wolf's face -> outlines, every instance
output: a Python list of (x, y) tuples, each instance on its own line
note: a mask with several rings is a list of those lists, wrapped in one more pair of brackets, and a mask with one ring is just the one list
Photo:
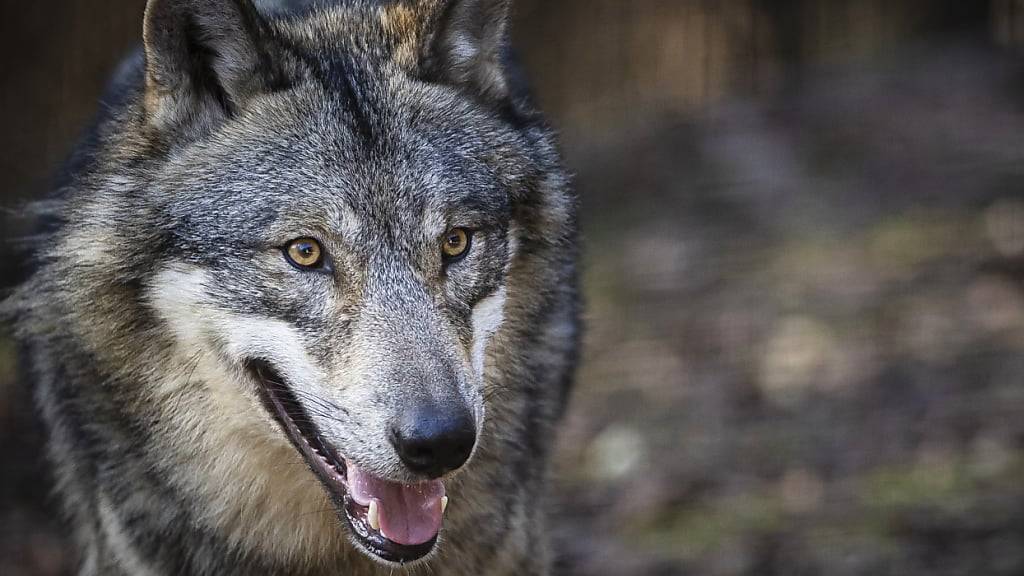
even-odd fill
[[(394, 134), (380, 134), (375, 150), (360, 147), (344, 107), (323, 98), (309, 98), (317, 107), (298, 111), (290, 101), (269, 99), (253, 117), (238, 123), (236, 139), (217, 147), (195, 147), (167, 166), (152, 188), (169, 199), (160, 220), (172, 223), (173, 257), (151, 283), (153, 305), (183, 343), (216, 351), (226, 367), (239, 367), (241, 387), (251, 383), (269, 410), (316, 466), (323, 455), (325, 481), (347, 483), (345, 504), (353, 518), (404, 547), (431, 545), (440, 525), (444, 488), (437, 479), (465, 464), (483, 420), (482, 381), (486, 344), (502, 321), (507, 271), (516, 246), (509, 187), (487, 158), (497, 140), (513, 150), (516, 140), (496, 125), (488, 126), (488, 146), (476, 129), (456, 125), (449, 119), (424, 113)], [(354, 493), (351, 483), (356, 475), (365, 480), (365, 493)], [(278, 124), (270, 134), (260, 125), (265, 114)], [(396, 547), (377, 544), (384, 553)]]
[[(251, 487), (274, 487), (281, 502), (300, 502), (311, 484), (290, 467), (297, 451), (349, 525), (349, 535), (361, 549), (386, 562), (414, 562), (434, 550), (448, 501), (445, 481), (471, 461), (487, 415), (485, 375), (489, 343), (502, 328), (512, 271), (525, 234), (542, 243), (543, 229), (525, 232), (519, 222), (525, 199), (538, 187), (544, 155), (508, 94), (500, 61), (507, 7), (504, 1), (430, 1), (331, 9), (307, 18), (267, 22), (246, 2), (152, 0), (146, 19), (146, 86), (141, 113), (147, 145), (160, 150), (160, 160), (147, 164), (134, 228), (116, 231), (110, 239), (156, 243), (160, 255), (140, 279), (144, 302), (173, 349), (166, 361), (189, 368), (173, 374), (160, 394), (180, 399), (159, 418), (160, 426), (182, 444), (172, 458), (185, 485), (201, 474), (227, 481), (232, 464)], [(280, 473), (290, 481), (282, 485), (267, 477)]]

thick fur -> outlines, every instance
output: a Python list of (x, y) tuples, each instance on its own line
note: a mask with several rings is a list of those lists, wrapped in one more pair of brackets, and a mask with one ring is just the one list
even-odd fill
[[(422, 399), (471, 406), (480, 433), (471, 461), (445, 481), (451, 501), (436, 552), (409, 572), (448, 575), (547, 575), (551, 558), (545, 526), (545, 471), (555, 427), (563, 410), (577, 347), (575, 203), (552, 138), (505, 66), (507, 2), (499, 0), (408, 0), (400, 2), (262, 2), (258, 10), (245, 0), (151, 0), (147, 9), (145, 53), (124, 64), (93, 136), (76, 152), (67, 184), (50, 207), (59, 224), (39, 238), (36, 273), (3, 306), (14, 320), (36, 383), (37, 404), (50, 433), (49, 456), (81, 554), (81, 575), (392, 574), (395, 570), (356, 549), (326, 492), (259, 400), (247, 360), (267, 361), (283, 374), (327, 440), (360, 466), (392, 479), (414, 481), (387, 441), (386, 428), (402, 407)], [(288, 265), (280, 248), (291, 239), (313, 236), (324, 244), (333, 267), (314, 273)], [(436, 241), (452, 225), (476, 230), (470, 256), (445, 268)]]

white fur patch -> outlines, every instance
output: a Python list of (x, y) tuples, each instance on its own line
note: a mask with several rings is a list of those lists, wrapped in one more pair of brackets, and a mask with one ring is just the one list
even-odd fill
[(507, 275), (510, 271), (518, 255), (520, 247), (520, 230), (518, 225), (513, 222), (508, 231), (507, 236), (507, 244), (508, 248), (507, 261), (505, 271)]
[[(285, 560), (333, 562), (347, 551), (344, 533), (322, 486), (252, 395), (252, 385), (238, 368), (242, 359), (255, 358), (270, 360), (295, 387), (315, 391), (323, 380), (317, 364), (306, 354), (300, 332), (283, 321), (229, 313), (216, 305), (207, 292), (214, 289), (207, 274), (199, 268), (181, 265), (168, 268), (155, 276), (148, 293), (150, 305), (168, 325), (177, 343), (167, 373), (158, 377), (153, 400), (168, 413), (159, 431), (173, 448), (165, 457), (170, 481), (201, 503), (202, 520), (228, 536), (235, 544), (256, 549)], [(202, 383), (198, 389), (189, 389), (189, 384)]]
[(504, 322), (504, 308), (507, 294), (506, 287), (502, 287), (477, 304), (472, 313), (473, 343), (472, 350), (472, 360), (475, 371), (482, 377), (484, 371), (487, 346), (491, 338)]
[(211, 303), (206, 295), (207, 276), (202, 270), (173, 267), (157, 274), (149, 300), (165, 322), (172, 328), (179, 342), (203, 346), (213, 338), (233, 360), (250, 359), (263, 359), (271, 362), (289, 381), (303, 385), (316, 385), (324, 380), (305, 350), (301, 336), (296, 328), (280, 320), (233, 314), (222, 310)]

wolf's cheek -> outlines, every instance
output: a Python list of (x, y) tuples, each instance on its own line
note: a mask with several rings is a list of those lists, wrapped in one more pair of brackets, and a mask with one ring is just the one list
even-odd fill
[(172, 265), (156, 275), (149, 293), (150, 304), (169, 328), (178, 346), (187, 351), (216, 351), (225, 356), (224, 360), (239, 365), (256, 358), (272, 364), (291, 382), (314, 387), (323, 381), (323, 375), (317, 364), (306, 352), (307, 348), (299, 331), (288, 323), (277, 319), (233, 313), (216, 304), (214, 297), (209, 291), (214, 284), (206, 272), (199, 268), (182, 265)]

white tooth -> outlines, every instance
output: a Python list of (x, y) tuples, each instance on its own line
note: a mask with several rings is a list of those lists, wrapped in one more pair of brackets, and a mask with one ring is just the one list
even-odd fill
[(372, 500), (369, 506), (368, 517), (368, 522), (371, 528), (376, 531), (380, 531), (379, 508), (377, 500)]
[(446, 495), (441, 498), (441, 504), (442, 514), (444, 514), (448, 505), (449, 501), (449, 499)]

